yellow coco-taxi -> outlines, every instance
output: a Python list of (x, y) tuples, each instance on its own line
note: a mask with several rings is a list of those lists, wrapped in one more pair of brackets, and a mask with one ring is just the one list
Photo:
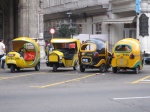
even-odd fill
[(97, 38), (94, 38), (87, 40), (81, 45), (79, 55), (79, 59), (80, 71), (83, 72), (86, 70), (84, 69), (99, 69), (102, 73), (108, 70), (111, 66), (111, 54), (112, 53), (108, 52), (108, 42)]
[(52, 44), (53, 48), (53, 50), (52, 51), (48, 53), (48, 57), (47, 58), (48, 60), (46, 61), (46, 65), (50, 67), (53, 67), (53, 72), (56, 72), (59, 67), (73, 67), (73, 68), (75, 71), (78, 64), (78, 56), (80, 45), (80, 40), (76, 39), (66, 38), (53, 38), (50, 43)]
[(34, 67), (36, 71), (39, 71), (40, 67), (40, 48), (36, 41), (28, 37), (19, 37), (17, 38), (13, 40), (12, 39), (13, 50), (7, 54), (6, 59), (6, 64), (9, 69), (10, 67), (11, 72), (15, 72), (15, 70), (20, 71), (20, 69), (26, 68), (30, 68)]
[(141, 70), (143, 66), (143, 62), (142, 53), (140, 47), (140, 43), (137, 39), (131, 38), (126, 38), (124, 39), (123, 39), (117, 42), (114, 46), (112, 50), (112, 61), (111, 66), (112, 64), (112, 69), (113, 73), (116, 73), (117, 71), (123, 69), (121, 70), (126, 71), (128, 69), (134, 70), (135, 75), (136, 74), (140, 72), (138, 71)]

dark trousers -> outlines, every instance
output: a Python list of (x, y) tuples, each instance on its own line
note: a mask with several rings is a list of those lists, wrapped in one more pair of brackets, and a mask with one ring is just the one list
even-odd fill
[(5, 60), (1, 60), (1, 59), (4, 55), (5, 54), (1, 55), (0, 56), (0, 60), (1, 68), (4, 68), (5, 62)]

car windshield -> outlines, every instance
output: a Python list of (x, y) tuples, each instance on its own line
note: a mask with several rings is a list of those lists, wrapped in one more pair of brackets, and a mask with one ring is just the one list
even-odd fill
[(150, 53), (146, 53), (145, 52), (144, 57), (150, 57)]
[(55, 43), (53, 44), (54, 50), (57, 50), (63, 52), (69, 51), (76, 52), (77, 51), (77, 47), (76, 43)]
[(95, 44), (84, 44), (83, 46), (82, 44), (81, 50), (84, 50), (93, 51), (97, 48), (95, 48)]

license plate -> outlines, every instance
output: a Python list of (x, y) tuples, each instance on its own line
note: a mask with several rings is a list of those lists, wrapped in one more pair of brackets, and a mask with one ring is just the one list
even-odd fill
[(14, 58), (8, 58), (8, 60), (14, 60)]
[(88, 62), (88, 59), (82, 59), (83, 62)]
[(123, 65), (121, 66), (125, 65), (124, 66), (127, 64), (127, 60), (122, 58), (121, 59), (117, 59), (117, 64), (119, 65)]
[(120, 59), (120, 65), (121, 65), (125, 64), (123, 63), (123, 59)]
[(7, 63), (13, 63), (15, 61), (11, 60), (8, 60)]

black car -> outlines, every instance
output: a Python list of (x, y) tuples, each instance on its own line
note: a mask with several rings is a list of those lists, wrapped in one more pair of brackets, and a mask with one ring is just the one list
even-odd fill
[(150, 52), (146, 52), (144, 55), (144, 63), (146, 64), (150, 64)]

